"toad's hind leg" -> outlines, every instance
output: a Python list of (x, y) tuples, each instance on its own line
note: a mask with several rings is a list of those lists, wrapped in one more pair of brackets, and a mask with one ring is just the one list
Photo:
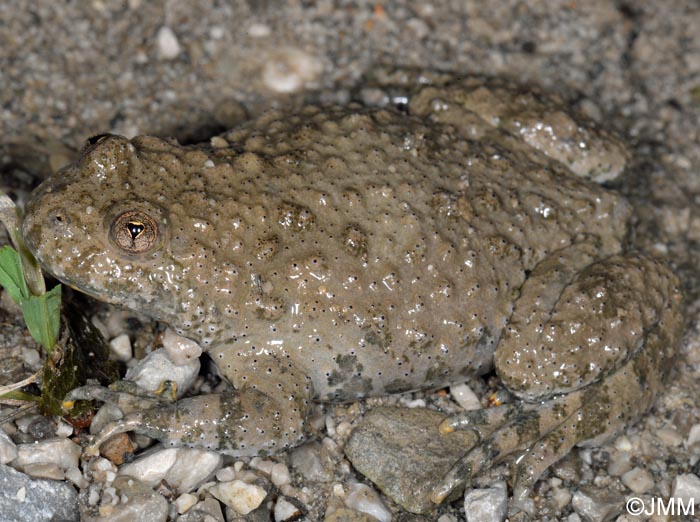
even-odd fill
[(651, 406), (671, 366), (682, 331), (681, 300), (677, 278), (655, 259), (639, 255), (613, 256), (602, 261), (590, 263), (587, 245), (574, 245), (542, 262), (524, 285), (507, 330), (500, 342), (495, 355), (497, 371), (506, 385), (521, 398), (539, 404), (524, 404), (507, 415), (491, 414), (492, 420), (506, 419), (497, 426), (484, 427), (484, 414), (470, 412), (445, 420), (440, 428), (446, 432), (456, 429), (472, 429), (483, 438), (451, 471), (431, 497), (439, 502), (486, 466), (515, 456), (514, 493), (519, 498), (527, 494), (544, 471), (578, 444), (602, 440), (616, 433), (627, 423)]

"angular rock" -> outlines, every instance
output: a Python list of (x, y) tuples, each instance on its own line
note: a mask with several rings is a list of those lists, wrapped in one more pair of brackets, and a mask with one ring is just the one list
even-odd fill
[[(475, 436), (472, 432), (458, 431), (443, 436), (437, 428), (446, 415), (435, 411), (421, 408), (378, 407), (369, 412), (353, 433), (345, 449), (346, 455), (356, 469), (373, 482), (389, 497), (408, 511), (418, 514), (426, 513), (437, 507), (428, 496), (451, 468), (475, 442)], [(447, 501), (456, 498), (462, 491), (456, 491)]]
[(169, 508), (167, 500), (162, 496), (154, 491), (147, 485), (131, 477), (121, 476), (115, 479), (113, 485), (119, 498), (127, 500), (114, 506), (105, 506), (98, 515), (87, 513), (82, 513), (81, 522), (166, 522)]
[(8, 466), (0, 465), (0, 519), (4, 521), (43, 522), (59, 521), (64, 522), (79, 522), (79, 516), (77, 494), (74, 488), (68, 483), (42, 479), (34, 479)]
[(468, 522), (501, 522), (506, 518), (508, 503), (508, 499), (507, 488), (505, 482), (498, 482), (490, 487), (481, 489), (475, 489), (468, 492), (465, 496), (464, 505), (466, 516)]

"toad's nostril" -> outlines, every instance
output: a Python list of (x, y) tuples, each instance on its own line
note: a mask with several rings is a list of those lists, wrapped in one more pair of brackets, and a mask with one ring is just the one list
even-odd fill
[(52, 227), (59, 228), (70, 224), (70, 219), (67, 214), (60, 210), (56, 210), (51, 213), (49, 217), (49, 222)]

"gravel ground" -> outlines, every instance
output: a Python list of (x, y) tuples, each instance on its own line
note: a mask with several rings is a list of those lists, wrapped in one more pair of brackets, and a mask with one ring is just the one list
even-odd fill
[[(29, 188), (76, 153), (87, 136), (103, 132), (173, 136), (185, 143), (204, 139), (272, 106), (300, 104), (307, 99), (344, 102), (367, 71), (378, 65), (399, 65), (510, 77), (560, 93), (627, 137), (635, 152), (633, 165), (619, 188), (637, 205), (636, 241), (643, 249), (667, 252), (683, 281), (688, 301), (688, 328), (676, 376), (654, 411), (606, 447), (578, 451), (555, 468), (536, 493), (533, 520), (632, 520), (624, 514), (624, 498), (666, 496), (686, 486), (700, 500), (698, 457), (700, 450), (700, 337), (697, 330), (700, 217), (696, 201), (700, 188), (700, 4), (694, 0), (580, 1), (454, 1), (413, 2), (397, 0), (378, 2), (320, 0), (315, 2), (234, 1), (226, 2), (148, 0), (68, 2), (5, 0), (0, 6), (0, 186), (22, 201)], [(334, 480), (348, 489), (349, 468), (338, 455), (330, 483), (293, 484), (312, 500), (308, 520), (322, 520), (325, 509), (347, 493), (336, 491)], [(356, 419), (366, 404), (327, 408), (334, 421), (319, 414), (318, 433), (342, 446), (345, 433), (334, 428)], [(463, 501), (425, 519), (407, 514), (385, 499), (396, 520), (464, 520)], [(36, 358), (29, 348), (11, 354), (17, 366), (33, 367)], [(133, 494), (158, 508), (160, 500), (142, 491)], [(361, 520), (358, 515), (337, 511), (334, 520)], [(448, 397), (426, 398), (447, 408)], [(477, 394), (486, 391), (484, 382), (472, 384)], [(421, 395), (394, 400), (423, 400)]]

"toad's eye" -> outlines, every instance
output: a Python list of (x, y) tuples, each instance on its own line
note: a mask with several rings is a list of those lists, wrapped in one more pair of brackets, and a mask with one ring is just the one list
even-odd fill
[(111, 240), (115, 245), (129, 253), (137, 254), (146, 252), (153, 248), (157, 241), (159, 232), (157, 221), (144, 212), (136, 210), (129, 210), (118, 215), (111, 225), (109, 234)]

